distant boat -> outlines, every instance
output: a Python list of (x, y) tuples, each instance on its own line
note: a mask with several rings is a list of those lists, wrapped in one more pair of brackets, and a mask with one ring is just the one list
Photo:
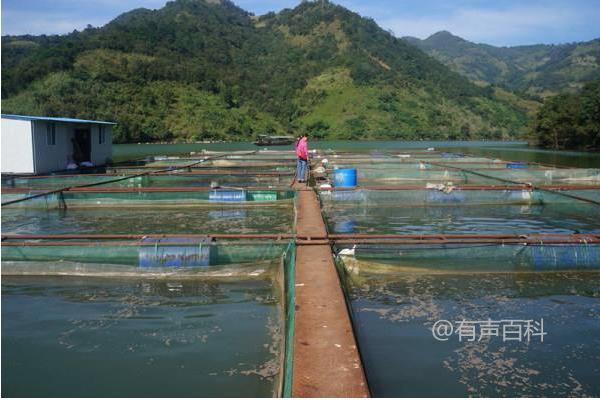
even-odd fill
[(286, 145), (290, 145), (290, 144), (294, 143), (295, 139), (293, 136), (278, 136), (258, 135), (257, 139), (254, 143), (258, 146)]

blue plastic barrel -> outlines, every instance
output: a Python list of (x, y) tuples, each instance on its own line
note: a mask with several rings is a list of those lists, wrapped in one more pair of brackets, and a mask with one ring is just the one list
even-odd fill
[(426, 193), (426, 198), (424, 202), (434, 204), (445, 204), (464, 203), (466, 199), (464, 193), (459, 190), (455, 190), (449, 193), (445, 193), (434, 189), (435, 190), (428, 190)]
[(355, 221), (351, 219), (347, 220), (335, 221), (334, 229), (335, 233), (354, 233), (355, 231), (356, 225), (356, 221)]
[(246, 202), (246, 192), (243, 190), (214, 190), (209, 193), (209, 202)]
[[(146, 238), (141, 242), (156, 244), (153, 246), (144, 245), (139, 247), (139, 266), (142, 268), (171, 268), (194, 267), (205, 267), (210, 265), (210, 259), (211, 247), (208, 243), (207, 239), (175, 238), (162, 238), (160, 239)], [(174, 245), (169, 245), (169, 243), (174, 243)]]
[(528, 164), (525, 162), (510, 162), (506, 164), (506, 168), (511, 169), (526, 169), (528, 168)]
[(596, 245), (574, 245), (570, 244), (564, 245), (541, 245), (530, 246), (532, 264), (536, 270), (571, 269), (596, 269), (600, 268), (600, 246)]
[(336, 169), (333, 173), (333, 187), (357, 187), (357, 169)]

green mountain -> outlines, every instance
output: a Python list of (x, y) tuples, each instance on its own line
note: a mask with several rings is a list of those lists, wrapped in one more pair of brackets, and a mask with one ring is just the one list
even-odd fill
[(600, 80), (585, 85), (581, 91), (575, 94), (571, 93), (566, 93), (547, 99), (535, 118), (532, 125), (532, 136), (540, 146), (555, 149), (569, 149), (596, 150), (600, 149)]
[(446, 31), (441, 31), (424, 40), (408, 37), (402, 38), (415, 45), (455, 71), (477, 83), (502, 85), (512, 90), (542, 97), (546, 97), (565, 91), (573, 92), (581, 89), (586, 83), (600, 78), (600, 38), (586, 42), (555, 45), (539, 45), (508, 47), (497, 47), (484, 44), (478, 44), (467, 41)]
[(327, 1), (301, 3), (297, 8), (255, 17), (226, 0), (175, 0), (158, 10), (137, 9), (124, 14), (104, 26), (62, 36), (2, 36), (2, 84), (3, 112), (113, 120), (117, 122), (116, 140), (120, 142), (158, 141), (235, 140), (249, 139), (260, 133), (281, 133), (309, 129), (316, 137), (339, 138), (439, 138), (519, 138), (537, 104), (526, 101), (505, 90), (475, 85), (413, 46), (383, 30), (373, 21)]

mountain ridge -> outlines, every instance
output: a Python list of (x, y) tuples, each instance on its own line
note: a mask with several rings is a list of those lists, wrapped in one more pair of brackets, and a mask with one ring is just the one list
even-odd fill
[(330, 2), (304, 2), (294, 8), (256, 17), (229, 1), (176, 0), (157, 10), (138, 9), (127, 12), (100, 28), (91, 28), (60, 37), (2, 37), (2, 48), (9, 56), (2, 59), (3, 105), (6, 112), (65, 116), (117, 120), (116, 138), (118, 142), (221, 140), (247, 140), (260, 133), (277, 133), (311, 130), (317, 137), (338, 138), (516, 138), (524, 132), (532, 107), (501, 88), (480, 88), (413, 46), (382, 29), (373, 21)]
[(404, 37), (403, 39), (419, 48), (457, 72), (475, 82), (482, 84), (502, 85), (508, 89), (534, 96), (545, 98), (566, 91), (579, 91), (585, 83), (600, 79), (600, 38), (584, 42), (577, 42), (558, 44), (538, 44), (500, 47), (468, 41), (447, 31), (439, 31), (423, 40), (412, 37)]

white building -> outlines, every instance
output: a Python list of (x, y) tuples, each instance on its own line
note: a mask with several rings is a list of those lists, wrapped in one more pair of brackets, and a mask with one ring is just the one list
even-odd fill
[(115, 123), (108, 122), (61, 118), (26, 116), (1, 114), (1, 172), (19, 174), (43, 174), (55, 171), (65, 170), (69, 164), (86, 162), (90, 162), (96, 165), (103, 165), (112, 157), (112, 128)]

